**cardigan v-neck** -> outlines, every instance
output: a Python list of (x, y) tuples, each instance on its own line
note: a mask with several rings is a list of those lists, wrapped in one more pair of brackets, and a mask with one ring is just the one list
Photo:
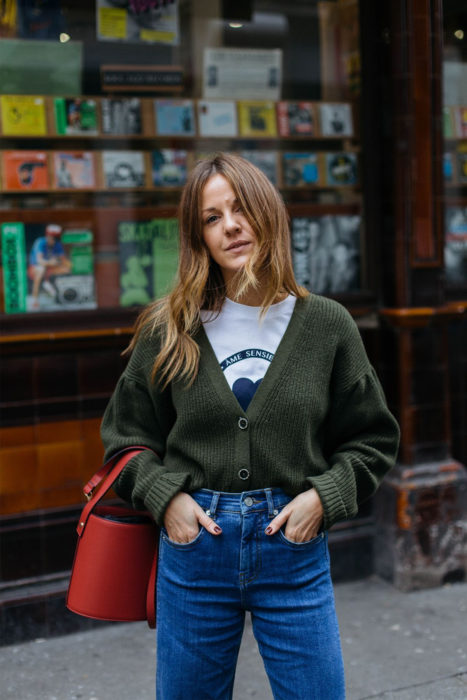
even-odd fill
[(302, 321), (307, 305), (311, 303), (312, 295), (302, 299), (297, 299), (290, 319), (283, 336), (279, 343), (273, 358), (263, 378), (251, 400), (246, 410), (242, 408), (226, 379), (203, 326), (202, 325), (194, 337), (204, 357), (204, 361), (208, 376), (222, 400), (239, 414), (247, 417), (252, 420), (261, 413), (268, 393), (284, 369), (289, 359), (302, 325)]
[(202, 328), (194, 335), (200, 349), (199, 371), (193, 382), (175, 381), (165, 389), (150, 377), (160, 339), (148, 333), (139, 339), (106, 410), (102, 424), (102, 435), (108, 458), (120, 450), (135, 445), (148, 447), (129, 462), (115, 486), (117, 493), (136, 508), (149, 510), (161, 525), (167, 504), (180, 491), (192, 492), (202, 488), (230, 492), (279, 487), (292, 497), (313, 486), (318, 491), (324, 510), (324, 528), (355, 514), (360, 503), (370, 497), (394, 461), (398, 446), (398, 427), (385, 402), (381, 387), (366, 355), (358, 329), (349, 313), (338, 303), (319, 295), (297, 300), (291, 319), (262, 382), (245, 413), (233, 394)]

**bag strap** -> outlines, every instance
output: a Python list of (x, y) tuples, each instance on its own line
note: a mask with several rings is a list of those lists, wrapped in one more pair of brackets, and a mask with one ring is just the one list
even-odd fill
[[(78, 536), (81, 536), (87, 521), (93, 509), (111, 487), (130, 460), (135, 456), (147, 448), (141, 447), (134, 447), (123, 451), (116, 454), (98, 471), (86, 486), (91, 483), (100, 485), (96, 492), (96, 485), (93, 486), (92, 493), (90, 499), (83, 509), (78, 523), (77, 530)], [(106, 474), (105, 478), (102, 478), (102, 474)]]
[(95, 489), (99, 484), (110, 472), (114, 466), (117, 458), (126, 452), (137, 449), (138, 450), (149, 449), (142, 446), (132, 446), (121, 449), (117, 452), (103, 464), (101, 468), (95, 473), (83, 488), (83, 492), (88, 502), (91, 498)]

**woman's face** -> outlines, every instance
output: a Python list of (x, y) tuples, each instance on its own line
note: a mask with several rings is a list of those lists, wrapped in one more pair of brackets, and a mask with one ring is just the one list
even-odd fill
[(201, 206), (203, 239), (213, 260), (218, 264), (227, 285), (238, 271), (244, 267), (252, 253), (256, 242), (256, 237), (229, 183), (224, 176), (217, 174), (209, 178), (203, 190)]

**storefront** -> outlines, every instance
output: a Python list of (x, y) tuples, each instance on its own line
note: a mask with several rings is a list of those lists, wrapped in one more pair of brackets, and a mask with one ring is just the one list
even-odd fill
[[(0, 19), (0, 90), (2, 270), (2, 364), (0, 474), (1, 601), (5, 640), (63, 631), (76, 622), (62, 610), (83, 486), (102, 458), (99, 420), (124, 363), (121, 356), (141, 304), (165, 293), (175, 273), (178, 251), (176, 209), (185, 176), (195, 160), (217, 150), (238, 151), (260, 166), (281, 191), (290, 213), (294, 264), (298, 280), (314, 292), (334, 297), (352, 312), (403, 432), (399, 463), (375, 500), (364, 505), (358, 518), (335, 527), (330, 536), (335, 580), (365, 576), (376, 571), (406, 589), (465, 577), (467, 552), (460, 524), (466, 505), (466, 432), (467, 182), (465, 170), (467, 147), (467, 15), (462, 2), (421, 0), (374, 3), (369, 0), (223, 2), (219, 0), (150, 2), (100, 0), (71, 3), (12, 0), (3, 4)], [(49, 276), (35, 274), (35, 255), (47, 244), (61, 262)]]

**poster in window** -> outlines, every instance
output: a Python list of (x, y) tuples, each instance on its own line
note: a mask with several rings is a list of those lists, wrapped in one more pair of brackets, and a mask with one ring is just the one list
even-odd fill
[(360, 283), (360, 255), (361, 217), (357, 215), (326, 215), (318, 217), (296, 217), (292, 219), (292, 245), (294, 270), (297, 282), (316, 294), (335, 294), (358, 291)]
[(173, 45), (179, 44), (178, 0), (97, 0), (96, 4), (97, 20), (97, 39), (103, 41), (117, 41), (159, 43)]
[(467, 207), (459, 206), (447, 206), (445, 214), (445, 243), (444, 252), (446, 281), (451, 284), (458, 284), (467, 285)]
[(267, 49), (208, 48), (204, 50), (203, 63), (203, 97), (207, 99), (212, 98), (243, 99), (263, 99), (276, 100), (280, 99), (282, 80), (282, 51), (278, 49)]

